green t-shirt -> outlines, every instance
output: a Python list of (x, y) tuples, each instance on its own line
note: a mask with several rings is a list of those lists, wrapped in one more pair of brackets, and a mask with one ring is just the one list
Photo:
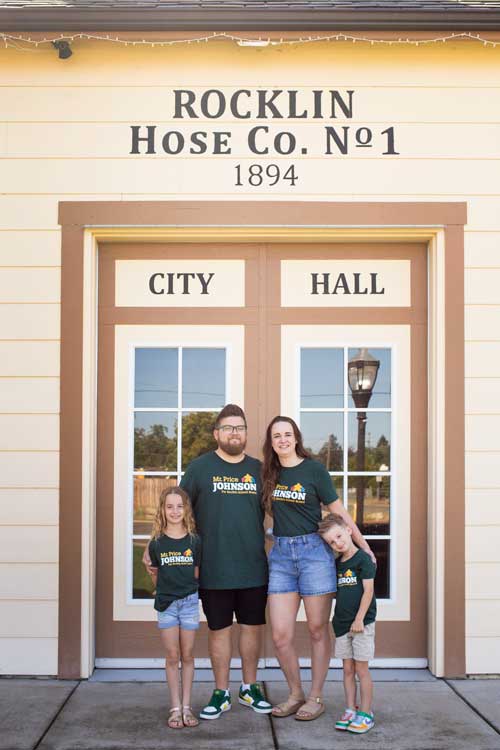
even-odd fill
[(279, 475), (277, 484), (272, 497), (273, 505), (274, 529), (272, 533), (276, 536), (298, 536), (316, 532), (321, 518), (321, 504), (328, 505), (338, 498), (330, 476), (322, 464), (314, 460), (305, 458), (299, 465), (292, 467), (282, 467)]
[[(339, 557), (336, 562), (337, 576), (337, 591), (335, 609), (332, 622), (335, 634), (338, 637), (346, 634), (350, 629), (352, 623), (356, 617), (364, 590), (362, 580), (375, 579), (376, 567), (369, 555), (364, 551), (358, 549), (354, 555), (348, 560), (342, 563)], [(376, 600), (374, 594), (372, 600), (363, 621), (365, 625), (374, 622), (376, 618)]]
[(165, 611), (172, 602), (194, 593), (198, 590), (198, 580), (195, 576), (195, 567), (200, 566), (201, 544), (200, 538), (196, 535), (187, 535), (182, 538), (178, 539), (163, 535), (149, 543), (149, 549), (152, 565), (158, 568), (158, 576), (154, 608), (159, 611)]
[(181, 481), (181, 487), (190, 495), (198, 531), (203, 541), (200, 575), (200, 587), (212, 589), (237, 589), (267, 585), (267, 560), (264, 547), (263, 509), (261, 503), (260, 461), (247, 455), (239, 463), (231, 463), (220, 458), (214, 451), (201, 456), (190, 463)]

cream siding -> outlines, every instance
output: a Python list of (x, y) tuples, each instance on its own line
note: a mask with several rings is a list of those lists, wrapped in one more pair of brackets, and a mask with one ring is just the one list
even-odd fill
[[(36, 581), (32, 563), (17, 559), (0, 564), (0, 644), (8, 655), (0, 664), (2, 673), (54, 673), (56, 669), (57, 547), (59, 300), (60, 233), (57, 221), (58, 200), (267, 199), (362, 201), (467, 201), (469, 222), (465, 233), (466, 500), (467, 672), (500, 672), (500, 562), (499, 467), (500, 457), (500, 206), (500, 54), (469, 41), (425, 47), (372, 47), (361, 44), (322, 44), (259, 50), (239, 48), (228, 42), (154, 50), (76, 41), (72, 60), (60, 62), (52, 49), (38, 48), (31, 57), (12, 50), (2, 50), (2, 107), (0, 117), (0, 264), (0, 472), (0, 540), (19, 534), (35, 545)], [(266, 122), (272, 130), (289, 129), (311, 144), (309, 155), (294, 159), (301, 181), (294, 189), (234, 188), (234, 164), (261, 160), (243, 152), (243, 135), (256, 121), (174, 121), (169, 106), (170, 88), (254, 87), (257, 80), (260, 87), (356, 89), (353, 120), (337, 124), (370, 125), (377, 131), (394, 124), (400, 156), (388, 158), (354, 151), (353, 156), (330, 159), (317, 157), (324, 123)], [(235, 151), (230, 157), (130, 157), (130, 124), (152, 124), (159, 130), (231, 129)], [(25, 600), (29, 600), (43, 623), (43, 639), (29, 628), (15, 635), (14, 622), (23, 620)], [(266, 161), (289, 163), (292, 159), (269, 156)]]

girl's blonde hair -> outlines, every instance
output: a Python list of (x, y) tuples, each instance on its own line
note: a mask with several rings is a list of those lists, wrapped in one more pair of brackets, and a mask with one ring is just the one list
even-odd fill
[(153, 524), (152, 535), (152, 539), (157, 539), (166, 532), (167, 524), (164, 510), (167, 498), (171, 495), (178, 495), (182, 499), (184, 515), (183, 520), (184, 525), (188, 534), (192, 536), (196, 533), (196, 527), (190, 499), (187, 493), (180, 486), (172, 486), (163, 490), (160, 495), (157, 509)]

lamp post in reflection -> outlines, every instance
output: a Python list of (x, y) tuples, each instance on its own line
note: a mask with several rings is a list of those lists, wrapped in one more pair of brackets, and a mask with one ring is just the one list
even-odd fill
[[(357, 412), (357, 450), (356, 471), (365, 471), (365, 458), (366, 412), (376, 380), (380, 365), (380, 361), (375, 358), (369, 353), (367, 348), (361, 348), (348, 362), (348, 380), (354, 403), (357, 409), (362, 410)], [(363, 523), (364, 511), (365, 476), (357, 476), (356, 501), (356, 522), (360, 527)]]

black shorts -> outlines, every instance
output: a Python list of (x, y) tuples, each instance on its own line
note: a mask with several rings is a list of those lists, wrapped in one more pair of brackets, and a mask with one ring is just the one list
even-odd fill
[(265, 624), (265, 611), (267, 600), (267, 584), (257, 587), (238, 589), (200, 589), (199, 594), (207, 621), (210, 630), (219, 630), (231, 626), (233, 622), (233, 612), (236, 616), (238, 624), (253, 625), (260, 625)]

